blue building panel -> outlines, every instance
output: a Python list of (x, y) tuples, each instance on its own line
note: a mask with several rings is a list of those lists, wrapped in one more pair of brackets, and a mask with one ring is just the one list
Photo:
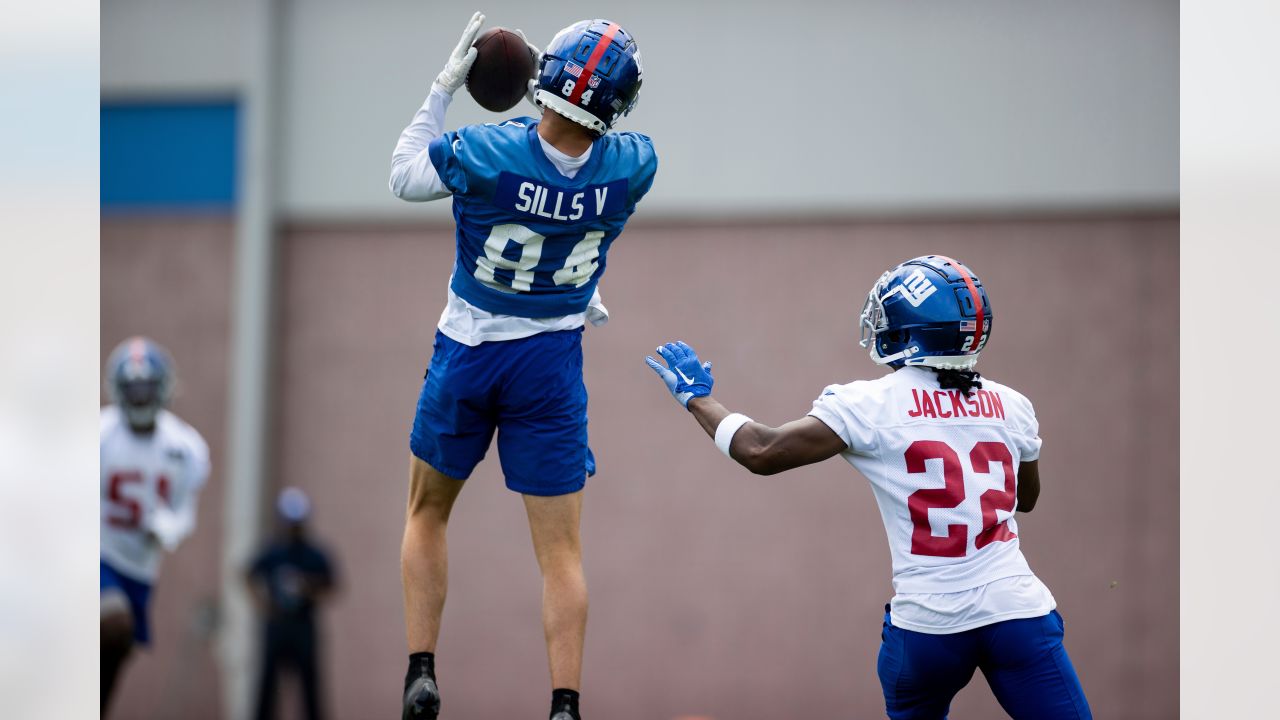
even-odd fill
[(237, 108), (233, 101), (196, 102), (104, 102), (101, 107), (100, 197), (103, 210), (183, 210), (232, 209), (236, 200), (237, 134)]

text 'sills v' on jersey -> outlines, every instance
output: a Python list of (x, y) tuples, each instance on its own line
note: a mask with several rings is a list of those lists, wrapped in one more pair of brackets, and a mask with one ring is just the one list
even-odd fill
[(445, 186), (453, 193), (453, 210), (457, 228), (457, 252), (451, 288), (462, 299), (487, 312), (533, 318), (557, 317), (584, 312), (605, 269), (607, 251), (652, 184), (658, 162), (649, 137), (634, 132), (610, 133), (594, 140), (590, 157), (573, 179), (562, 174), (543, 153), (534, 118), (518, 118), (499, 124), (470, 125), (444, 134), (429, 145), (429, 156)]
[(210, 470), (208, 446), (197, 431), (172, 413), (162, 409), (156, 419), (156, 429), (149, 435), (141, 436), (132, 432), (118, 407), (113, 405), (102, 408), (100, 424), (101, 557), (116, 570), (136, 580), (150, 583), (158, 574), (163, 549), (147, 535), (156, 512), (162, 504), (176, 513), (193, 512), (197, 494)]
[(870, 481), (884, 522), (892, 554), (896, 593), (952, 593), (974, 588), (1002, 578), (1032, 574), (1020, 550), (1015, 519), (1017, 470), (1020, 463), (1039, 458), (1038, 426), (1031, 403), (1015, 390), (983, 378), (983, 387), (967, 398), (957, 390), (941, 390), (933, 370), (907, 367), (880, 379), (827, 387), (808, 413), (826, 423), (849, 446), (842, 456)]

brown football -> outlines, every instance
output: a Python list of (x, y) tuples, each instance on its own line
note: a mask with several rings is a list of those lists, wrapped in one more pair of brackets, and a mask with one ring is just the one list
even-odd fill
[(483, 32), (472, 45), (477, 49), (477, 55), (466, 79), (467, 89), (479, 105), (492, 112), (503, 112), (512, 108), (526, 95), (528, 82), (534, 75), (534, 59), (525, 41), (513, 31), (499, 27)]

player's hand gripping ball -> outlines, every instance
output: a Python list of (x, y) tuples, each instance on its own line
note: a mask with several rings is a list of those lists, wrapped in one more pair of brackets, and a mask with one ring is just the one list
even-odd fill
[(463, 84), (478, 54), (478, 50), (473, 47), (474, 40), (485, 18), (481, 12), (475, 12), (467, 24), (456, 46), (452, 52), (445, 66), (440, 72), (435, 81), (434, 85), (450, 96)]
[(476, 38), (473, 46), (477, 53), (466, 78), (467, 89), (479, 105), (492, 112), (504, 112), (515, 106), (529, 91), (529, 84), (535, 73), (539, 51), (527, 41), (521, 31), (498, 27), (488, 30)]

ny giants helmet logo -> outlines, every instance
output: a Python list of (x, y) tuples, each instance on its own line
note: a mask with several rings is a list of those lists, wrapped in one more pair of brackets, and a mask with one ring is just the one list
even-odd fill
[(917, 308), (937, 290), (936, 286), (926, 277), (922, 270), (917, 268), (899, 285), (892, 289), (883, 296), (882, 301), (897, 291), (913, 307)]

